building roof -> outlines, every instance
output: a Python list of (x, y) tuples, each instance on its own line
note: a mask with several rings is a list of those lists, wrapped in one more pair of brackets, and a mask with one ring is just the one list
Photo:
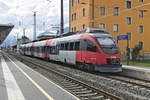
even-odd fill
[(0, 24), (0, 44), (3, 42), (10, 32), (14, 26), (15, 25), (10, 25)]
[(38, 39), (42, 40), (47, 39), (51, 39), (57, 36), (56, 35), (56, 34), (52, 32), (42, 32), (44, 33), (40, 33), (38, 36)]

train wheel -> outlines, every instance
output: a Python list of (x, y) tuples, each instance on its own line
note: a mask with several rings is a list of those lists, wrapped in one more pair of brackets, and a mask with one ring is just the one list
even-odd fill
[(67, 64), (67, 60), (65, 59), (64, 58), (64, 63)]
[(90, 64), (86, 64), (86, 68), (89, 72), (93, 72), (95, 69), (94, 65)]
[(77, 67), (82, 70), (86, 69), (85, 68), (85, 67), (84, 63), (77, 63)]

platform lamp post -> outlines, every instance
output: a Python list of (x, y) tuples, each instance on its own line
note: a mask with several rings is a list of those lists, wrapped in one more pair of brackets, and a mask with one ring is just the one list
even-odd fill
[(26, 36), (25, 35), (26, 31), (25, 33), (26, 29), (25, 27), (23, 30), (23, 43), (25, 43), (25, 38)]

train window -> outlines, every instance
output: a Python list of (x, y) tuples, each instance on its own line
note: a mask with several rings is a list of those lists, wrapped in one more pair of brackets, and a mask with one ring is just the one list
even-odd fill
[(46, 48), (42, 47), (41, 48), (41, 53), (44, 53), (44, 49)]
[(48, 53), (49, 49), (49, 47), (47, 45), (45, 48), (45, 53)]
[(41, 47), (39, 47), (39, 53), (41, 53)]
[(40, 49), (40, 53), (44, 52), (43, 51), (43, 47), (41, 45)]
[(35, 52), (37, 52), (38, 51), (36, 46), (35, 48)]
[(62, 43), (61, 46), (61, 50), (65, 50), (65, 44)]
[(45, 52), (49, 53), (50, 49), (50, 47), (48, 45), (46, 50), (48, 50)]
[(51, 46), (50, 49), (50, 54), (56, 54), (56, 47), (55, 46)]
[(53, 48), (49, 46), (49, 54), (51, 54), (52, 49)]
[(85, 50), (93, 52), (98, 52), (98, 50), (96, 46), (89, 40), (86, 40), (87, 45), (87, 49)]
[(29, 46), (27, 50), (28, 52), (29, 50)]
[(44, 53), (47, 51), (46, 48), (47, 50), (46, 46), (43, 46), (43, 53)]
[(72, 41), (70, 44), (70, 50), (74, 50), (74, 43)]
[(65, 50), (69, 50), (69, 43), (65, 43)]
[(37, 53), (39, 53), (40, 49), (39, 51), (39, 47), (37, 47)]
[(30, 48), (32, 53), (34, 51), (34, 47), (33, 47)]
[(80, 46), (80, 42), (75, 42), (75, 47), (74, 48), (75, 50), (79, 50)]
[(59, 54), (60, 46), (61, 45), (57, 45), (56, 47), (55, 54)]

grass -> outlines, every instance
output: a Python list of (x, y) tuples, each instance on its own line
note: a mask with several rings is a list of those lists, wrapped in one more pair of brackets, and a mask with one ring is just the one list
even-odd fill
[[(139, 66), (150, 67), (150, 60), (144, 60), (142, 61), (136, 61), (132, 62), (134, 61), (129, 61), (129, 65)], [(126, 65), (128, 63), (125, 61), (121, 61), (123, 62), (121, 63)]]

